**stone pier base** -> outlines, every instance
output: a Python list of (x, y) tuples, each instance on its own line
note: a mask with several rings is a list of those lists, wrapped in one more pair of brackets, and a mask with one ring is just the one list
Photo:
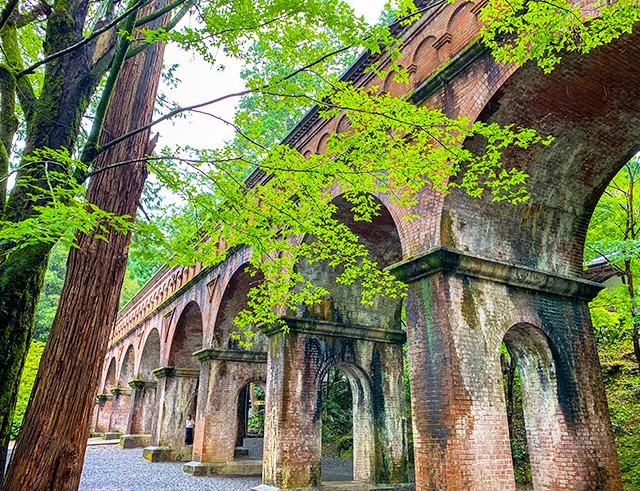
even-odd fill
[(119, 443), (122, 449), (131, 448), (141, 448), (149, 446), (151, 439), (151, 434), (127, 434), (127, 435), (121, 435)]
[(226, 462), (203, 462), (193, 461), (186, 463), (183, 467), (183, 471), (194, 476), (211, 476), (215, 475), (238, 476), (262, 476), (262, 460), (235, 460)]
[(397, 484), (376, 484), (353, 481), (328, 481), (312, 488), (284, 488), (263, 484), (251, 488), (252, 491), (300, 491), (304, 490), (323, 491), (384, 491), (415, 491), (415, 484), (411, 483)]
[(120, 439), (121, 435), (121, 433), (119, 432), (106, 432), (105, 434), (104, 432), (103, 438), (106, 440), (116, 440)]
[(191, 447), (186, 447), (176, 448), (156, 446), (149, 446), (144, 448), (143, 449), (143, 457), (150, 462), (164, 462), (168, 461), (187, 462), (192, 458), (192, 451)]

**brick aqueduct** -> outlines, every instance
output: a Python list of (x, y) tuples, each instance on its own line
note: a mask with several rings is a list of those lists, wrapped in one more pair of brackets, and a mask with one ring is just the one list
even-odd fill
[[(143, 446), (148, 460), (189, 460), (184, 469), (195, 474), (261, 474), (265, 489), (309, 488), (321, 484), (320, 384), (329, 367), (342, 368), (353, 393), (354, 477), (366, 490), (409, 481), (407, 430), (412, 423), (416, 490), (515, 489), (500, 363), (500, 349), (503, 342), (516, 359), (521, 378), (528, 445), (535, 489), (620, 490), (622, 485), (587, 304), (601, 286), (581, 278), (584, 240), (591, 213), (607, 184), (637, 148), (640, 137), (640, 36), (634, 33), (584, 57), (571, 55), (548, 77), (534, 66), (498, 65), (477, 40), (479, 3), (437, 5), (403, 33), (403, 62), (410, 73), (410, 85), (378, 80), (363, 70), (373, 59), (363, 55), (345, 76), (359, 84), (374, 84), (395, 95), (408, 95), (415, 103), (442, 108), (448, 115), (506, 124), (514, 122), (558, 137), (551, 146), (513, 151), (505, 157), (527, 171), (530, 200), (524, 205), (496, 204), (455, 191), (446, 196), (425, 188), (414, 211), (422, 217), (409, 223), (401, 218), (408, 213), (378, 195), (383, 212), (365, 228), (349, 221), (348, 210), (337, 191), (335, 200), (341, 214), (383, 265), (391, 266), (410, 284), (406, 307), (406, 333), (401, 326), (402, 301), (381, 300), (374, 306), (359, 305), (357, 287), (335, 286), (327, 268), (307, 271), (321, 284), (333, 285), (331, 300), (315, 311), (286, 319), (291, 331), (259, 334), (251, 351), (237, 350), (229, 338), (233, 317), (244, 305), (253, 279), (243, 269), (252, 251), (239, 250), (218, 267), (163, 268), (119, 314), (106, 360), (93, 420), (95, 431), (123, 434), (122, 444)], [(240, 459), (236, 448), (245, 434), (249, 383), (266, 388), (263, 461)], [(345, 122), (320, 120), (312, 110), (286, 139), (302, 152), (323, 152), (329, 132), (344, 130)], [(406, 419), (403, 378), (403, 345), (407, 343), (411, 386), (412, 422)], [(196, 416), (194, 446), (184, 447), (183, 430), (187, 413)], [(249, 183), (257, 186), (265, 176), (255, 172)]]

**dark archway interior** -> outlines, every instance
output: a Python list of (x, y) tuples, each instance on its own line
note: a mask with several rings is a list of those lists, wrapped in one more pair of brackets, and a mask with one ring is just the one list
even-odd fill
[[(487, 105), (479, 118), (483, 121), (517, 125), (535, 129), (543, 135), (554, 135), (556, 139), (550, 146), (537, 145), (531, 149), (508, 151), (503, 161), (524, 170), (529, 176), (527, 184), (530, 199), (526, 204), (489, 203), (490, 195), (480, 199), (470, 198), (458, 189), (445, 198), (441, 230), (443, 244), (479, 255), (516, 262), (532, 267), (563, 274), (581, 274), (584, 239), (591, 214), (608, 183), (637, 150), (640, 139), (640, 70), (640, 33), (636, 33), (595, 50), (586, 57), (575, 54), (568, 55), (550, 75), (545, 75), (535, 65), (526, 65), (518, 69), (504, 84)], [(470, 148), (478, 148), (479, 142), (469, 142)]]
[(259, 383), (249, 382), (240, 389), (237, 400), (237, 420), (236, 447), (234, 455), (236, 459), (261, 459), (263, 454), (263, 450), (265, 398), (265, 391), (264, 386)]
[(195, 369), (199, 368), (199, 364), (192, 354), (202, 348), (203, 330), (202, 319), (202, 315), (199, 307), (196, 302), (191, 302), (184, 307), (176, 326), (171, 346), (171, 350), (169, 356), (169, 365), (178, 368), (191, 368)]
[[(304, 260), (297, 267), (304, 277), (315, 285), (323, 287), (331, 294), (318, 305), (310, 307), (302, 306), (296, 316), (340, 323), (378, 328), (400, 329), (401, 300), (378, 295), (374, 300), (374, 305), (363, 305), (361, 301), (363, 288), (357, 283), (346, 285), (335, 282), (341, 270), (330, 266), (326, 261), (311, 263)], [(377, 262), (379, 267), (383, 268), (400, 261), (402, 257), (402, 247), (397, 227), (388, 209), (377, 198), (371, 197), (380, 208), (380, 213), (369, 222), (354, 220), (353, 205), (340, 195), (332, 201), (336, 208), (335, 218), (347, 226), (356, 235), (369, 252), (370, 258)], [(314, 237), (306, 237), (304, 242), (311, 243)]]
[[(241, 349), (237, 340), (231, 338), (231, 333), (239, 331), (234, 322), (235, 317), (248, 306), (248, 294), (250, 290), (260, 284), (263, 280), (264, 276), (259, 270), (252, 275), (247, 264), (240, 267), (232, 276), (228, 283), (222, 298), (217, 315), (214, 328), (213, 341), (214, 348), (221, 349)], [(266, 350), (266, 341), (263, 335), (259, 331), (252, 340), (253, 346), (249, 349), (252, 351), (262, 351)]]
[(160, 339), (158, 331), (154, 328), (149, 332), (142, 352), (139, 370), (137, 378), (146, 381), (154, 381), (153, 370), (160, 366)]

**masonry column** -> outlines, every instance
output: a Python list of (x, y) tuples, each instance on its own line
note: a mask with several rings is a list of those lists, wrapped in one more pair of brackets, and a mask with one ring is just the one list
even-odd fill
[(353, 401), (354, 467), (354, 480), (361, 483), (389, 485), (395, 483), (394, 489), (403, 489), (408, 480), (406, 434), (406, 417), (402, 377), (404, 332), (400, 330), (383, 329), (310, 319), (287, 319), (289, 332), (285, 335), (278, 326), (268, 332), (270, 339), (267, 367), (267, 404), (266, 408), (263, 477), (265, 485), (280, 489), (321, 486), (321, 413), (320, 386), (328, 370), (335, 366), (342, 370), (350, 383)]
[(239, 423), (238, 410), (240, 394), (249, 382), (265, 382), (267, 353), (227, 349), (205, 349), (195, 353), (202, 366), (202, 381), (207, 380), (207, 387), (200, 391), (206, 398), (201, 406), (202, 410), (196, 425), (196, 437), (194, 443), (194, 460), (184, 465), (184, 471), (194, 475), (220, 475), (259, 476), (262, 472), (262, 461), (246, 459), (236, 460), (235, 455)]
[[(621, 490), (620, 477), (586, 302), (599, 289), (597, 284), (468, 255), (457, 251), (441, 248), (395, 266), (397, 275), (410, 283), (407, 312), (417, 490), (439, 489), (456, 490), (515, 489), (509, 437), (499, 359), (501, 343), (511, 344), (520, 370), (531, 369), (523, 377), (526, 424), (535, 489)], [(547, 380), (544, 392), (533, 380)]]
[(109, 426), (111, 418), (111, 414), (113, 395), (102, 393), (97, 395), (96, 400), (96, 415), (94, 432), (104, 436), (109, 430)]
[[(312, 355), (305, 348), (305, 335), (301, 336), (294, 332), (284, 334), (280, 332), (272, 335), (269, 339), (267, 369), (267, 392), (264, 435), (263, 483), (279, 488), (289, 488), (319, 486), (321, 482), (321, 425), (317, 405), (318, 382), (315, 371), (308, 368), (305, 358)], [(321, 360), (307, 360), (314, 364)]]
[(127, 426), (131, 405), (132, 394), (130, 387), (122, 387), (118, 386), (111, 389), (111, 391), (114, 397), (112, 403), (112, 415), (110, 429), (110, 433), (117, 434), (118, 439), (121, 435), (127, 433)]
[(151, 445), (143, 450), (143, 457), (152, 462), (168, 460), (186, 461), (191, 460), (192, 448), (184, 444), (184, 434), (186, 418), (189, 413), (195, 414), (196, 408), (199, 374), (199, 369), (166, 367), (162, 367), (152, 371), (158, 380), (158, 415), (152, 432)]
[(131, 399), (131, 407), (127, 423), (127, 433), (120, 438), (120, 445), (124, 448), (144, 447), (149, 445), (151, 441), (152, 423), (154, 417), (156, 413), (156, 391), (157, 383), (135, 379), (128, 382), (132, 392)]

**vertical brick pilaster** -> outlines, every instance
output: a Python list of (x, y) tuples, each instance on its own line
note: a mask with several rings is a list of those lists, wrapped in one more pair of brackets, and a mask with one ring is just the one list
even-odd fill
[(317, 406), (317, 396), (318, 388), (314, 373), (310, 370), (305, 370), (305, 353), (304, 336), (300, 336), (292, 332), (286, 335), (277, 334), (270, 339), (267, 367), (267, 390), (264, 437), (263, 483), (283, 488), (316, 486), (320, 484), (321, 456), (321, 426)]
[(158, 415), (152, 433), (151, 443), (155, 446), (171, 449), (173, 457), (177, 460), (190, 460), (192, 455), (192, 448), (184, 444), (185, 422), (189, 412), (195, 413), (199, 378), (199, 369), (184, 369), (169, 367), (165, 367), (153, 371), (158, 378)]
[(441, 273), (411, 284), (407, 304), (409, 359), (411, 366), (412, 411), (414, 434), (414, 454), (417, 490), (444, 489), (451, 491), (480, 490), (514, 490), (515, 486), (506, 413), (497, 354), (488, 353), (486, 339), (478, 328), (471, 330), (459, 317), (451, 314), (458, 311), (458, 305), (453, 305), (447, 281)]

